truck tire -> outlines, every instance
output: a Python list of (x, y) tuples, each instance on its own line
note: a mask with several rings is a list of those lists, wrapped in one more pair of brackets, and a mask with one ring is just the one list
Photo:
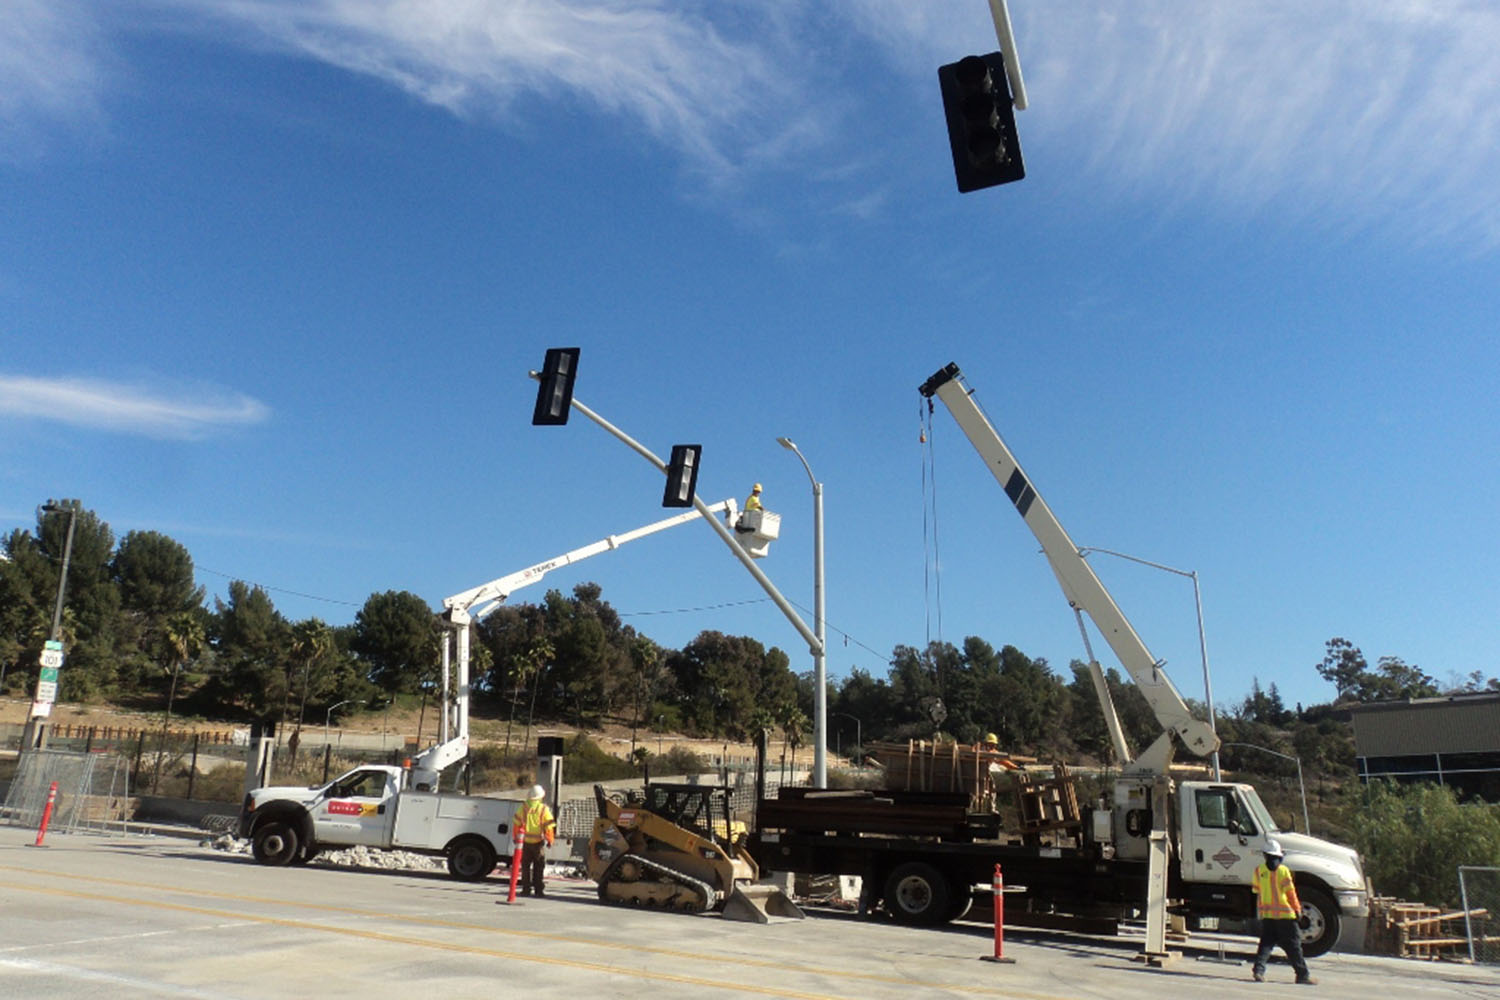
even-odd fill
[(896, 922), (914, 925), (934, 925), (953, 919), (953, 895), (947, 878), (941, 871), (923, 862), (907, 862), (896, 867), (886, 879), (883, 898), (886, 910)]
[(254, 833), (252, 843), (252, 852), (256, 861), (264, 865), (285, 866), (291, 863), (297, 855), (299, 843), (296, 831), (290, 824), (280, 821), (269, 821), (261, 825)]
[(478, 881), (486, 878), (495, 867), (497, 859), (496, 853), (489, 843), (478, 837), (464, 837), (452, 844), (447, 851), (447, 864), (451, 877), (464, 881)]
[(1300, 931), (1303, 954), (1307, 957), (1317, 957), (1331, 950), (1338, 942), (1341, 931), (1340, 915), (1331, 896), (1317, 887), (1310, 887), (1299, 891), (1304, 926)]

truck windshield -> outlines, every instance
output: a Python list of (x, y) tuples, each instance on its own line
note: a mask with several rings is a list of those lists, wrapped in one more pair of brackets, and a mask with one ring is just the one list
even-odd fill
[(1269, 834), (1281, 832), (1257, 793), (1251, 788), (1241, 788), (1240, 793), (1242, 805), (1263, 831)]

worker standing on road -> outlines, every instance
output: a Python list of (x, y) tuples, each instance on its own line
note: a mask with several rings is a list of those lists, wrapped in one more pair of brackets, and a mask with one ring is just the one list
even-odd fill
[(1292, 873), (1284, 862), (1284, 854), (1278, 840), (1267, 840), (1264, 850), (1265, 860), (1254, 872), (1253, 883), (1257, 896), (1258, 914), (1261, 921), (1259, 944), (1252, 971), (1254, 981), (1263, 983), (1267, 963), (1275, 947), (1280, 946), (1294, 970), (1297, 984), (1315, 985), (1302, 952), (1300, 934), (1301, 905), (1295, 887)]
[(761, 500), (762, 487), (760, 483), (754, 483), (751, 492), (744, 505), (744, 512), (760, 511), (763, 510)]
[(522, 895), (542, 897), (544, 893), (545, 848), (552, 846), (555, 838), (555, 820), (545, 801), (545, 789), (539, 784), (532, 787), (526, 801), (519, 806), (514, 817), (514, 839), (522, 844), (521, 877)]

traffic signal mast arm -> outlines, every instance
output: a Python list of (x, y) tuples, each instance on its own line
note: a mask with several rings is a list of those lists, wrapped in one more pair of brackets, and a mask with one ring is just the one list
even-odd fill
[(1173, 753), (1171, 736), (1175, 734), (1190, 752), (1203, 757), (1218, 749), (1219, 741), (1210, 725), (1194, 717), (1157, 660), (1151, 654), (1073, 541), (1024, 473), (1015, 458), (972, 397), (957, 366), (950, 364), (927, 380), (920, 388), (923, 396), (940, 398), (984, 461), (1042, 547), (1069, 604), (1075, 610), (1087, 648), (1089, 640), (1080, 615), (1087, 614), (1147, 700), (1164, 731), (1142, 754), (1131, 760), (1100, 669), (1089, 648), (1090, 667), (1115, 747), (1128, 773), (1165, 774)]

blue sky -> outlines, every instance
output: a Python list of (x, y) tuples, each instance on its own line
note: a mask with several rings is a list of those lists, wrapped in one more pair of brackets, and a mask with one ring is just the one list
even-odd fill
[[(945, 411), (934, 416), (932, 496), (924, 496), (919, 383), (953, 360), (1075, 541), (1199, 573), (1215, 696), (1222, 707), (1273, 681), (1290, 703), (1332, 697), (1313, 669), (1333, 635), (1447, 678), (1497, 666), (1497, 309), (1500, 293), (1500, 10), (1485, 2), (1011, 3), (1031, 107), (1017, 116), (1029, 175), (1020, 183), (961, 196), (954, 189), (935, 68), (996, 44), (986, 4), (883, 0), (735, 2), (280, 0), (10, 0), (0, 50), (0, 528), (29, 527), (46, 498), (77, 496), (116, 530), (160, 529), (187, 545), (211, 594), (235, 577), (267, 586), (284, 614), (347, 623), (371, 591), (410, 589), (431, 601), (662, 516), (660, 474), (592, 424), (531, 428), (532, 369), (550, 345), (582, 348), (577, 397), (664, 456), (675, 442), (703, 443), (702, 497), (742, 497), (756, 480), (785, 524), (763, 568), (800, 607), (811, 609), (811, 493), (802, 465), (774, 439), (791, 436), (826, 486), (830, 673), (883, 672), (892, 646), (977, 634), (1063, 667), (1083, 652), (1073, 619), (1034, 542)], [(687, 525), (549, 576), (546, 587), (596, 581), (630, 624), (674, 647), (706, 628), (753, 635), (809, 666), (805, 645), (707, 528)], [(1098, 572), (1186, 695), (1203, 695), (1192, 587), (1187, 579), (1096, 554)]]

